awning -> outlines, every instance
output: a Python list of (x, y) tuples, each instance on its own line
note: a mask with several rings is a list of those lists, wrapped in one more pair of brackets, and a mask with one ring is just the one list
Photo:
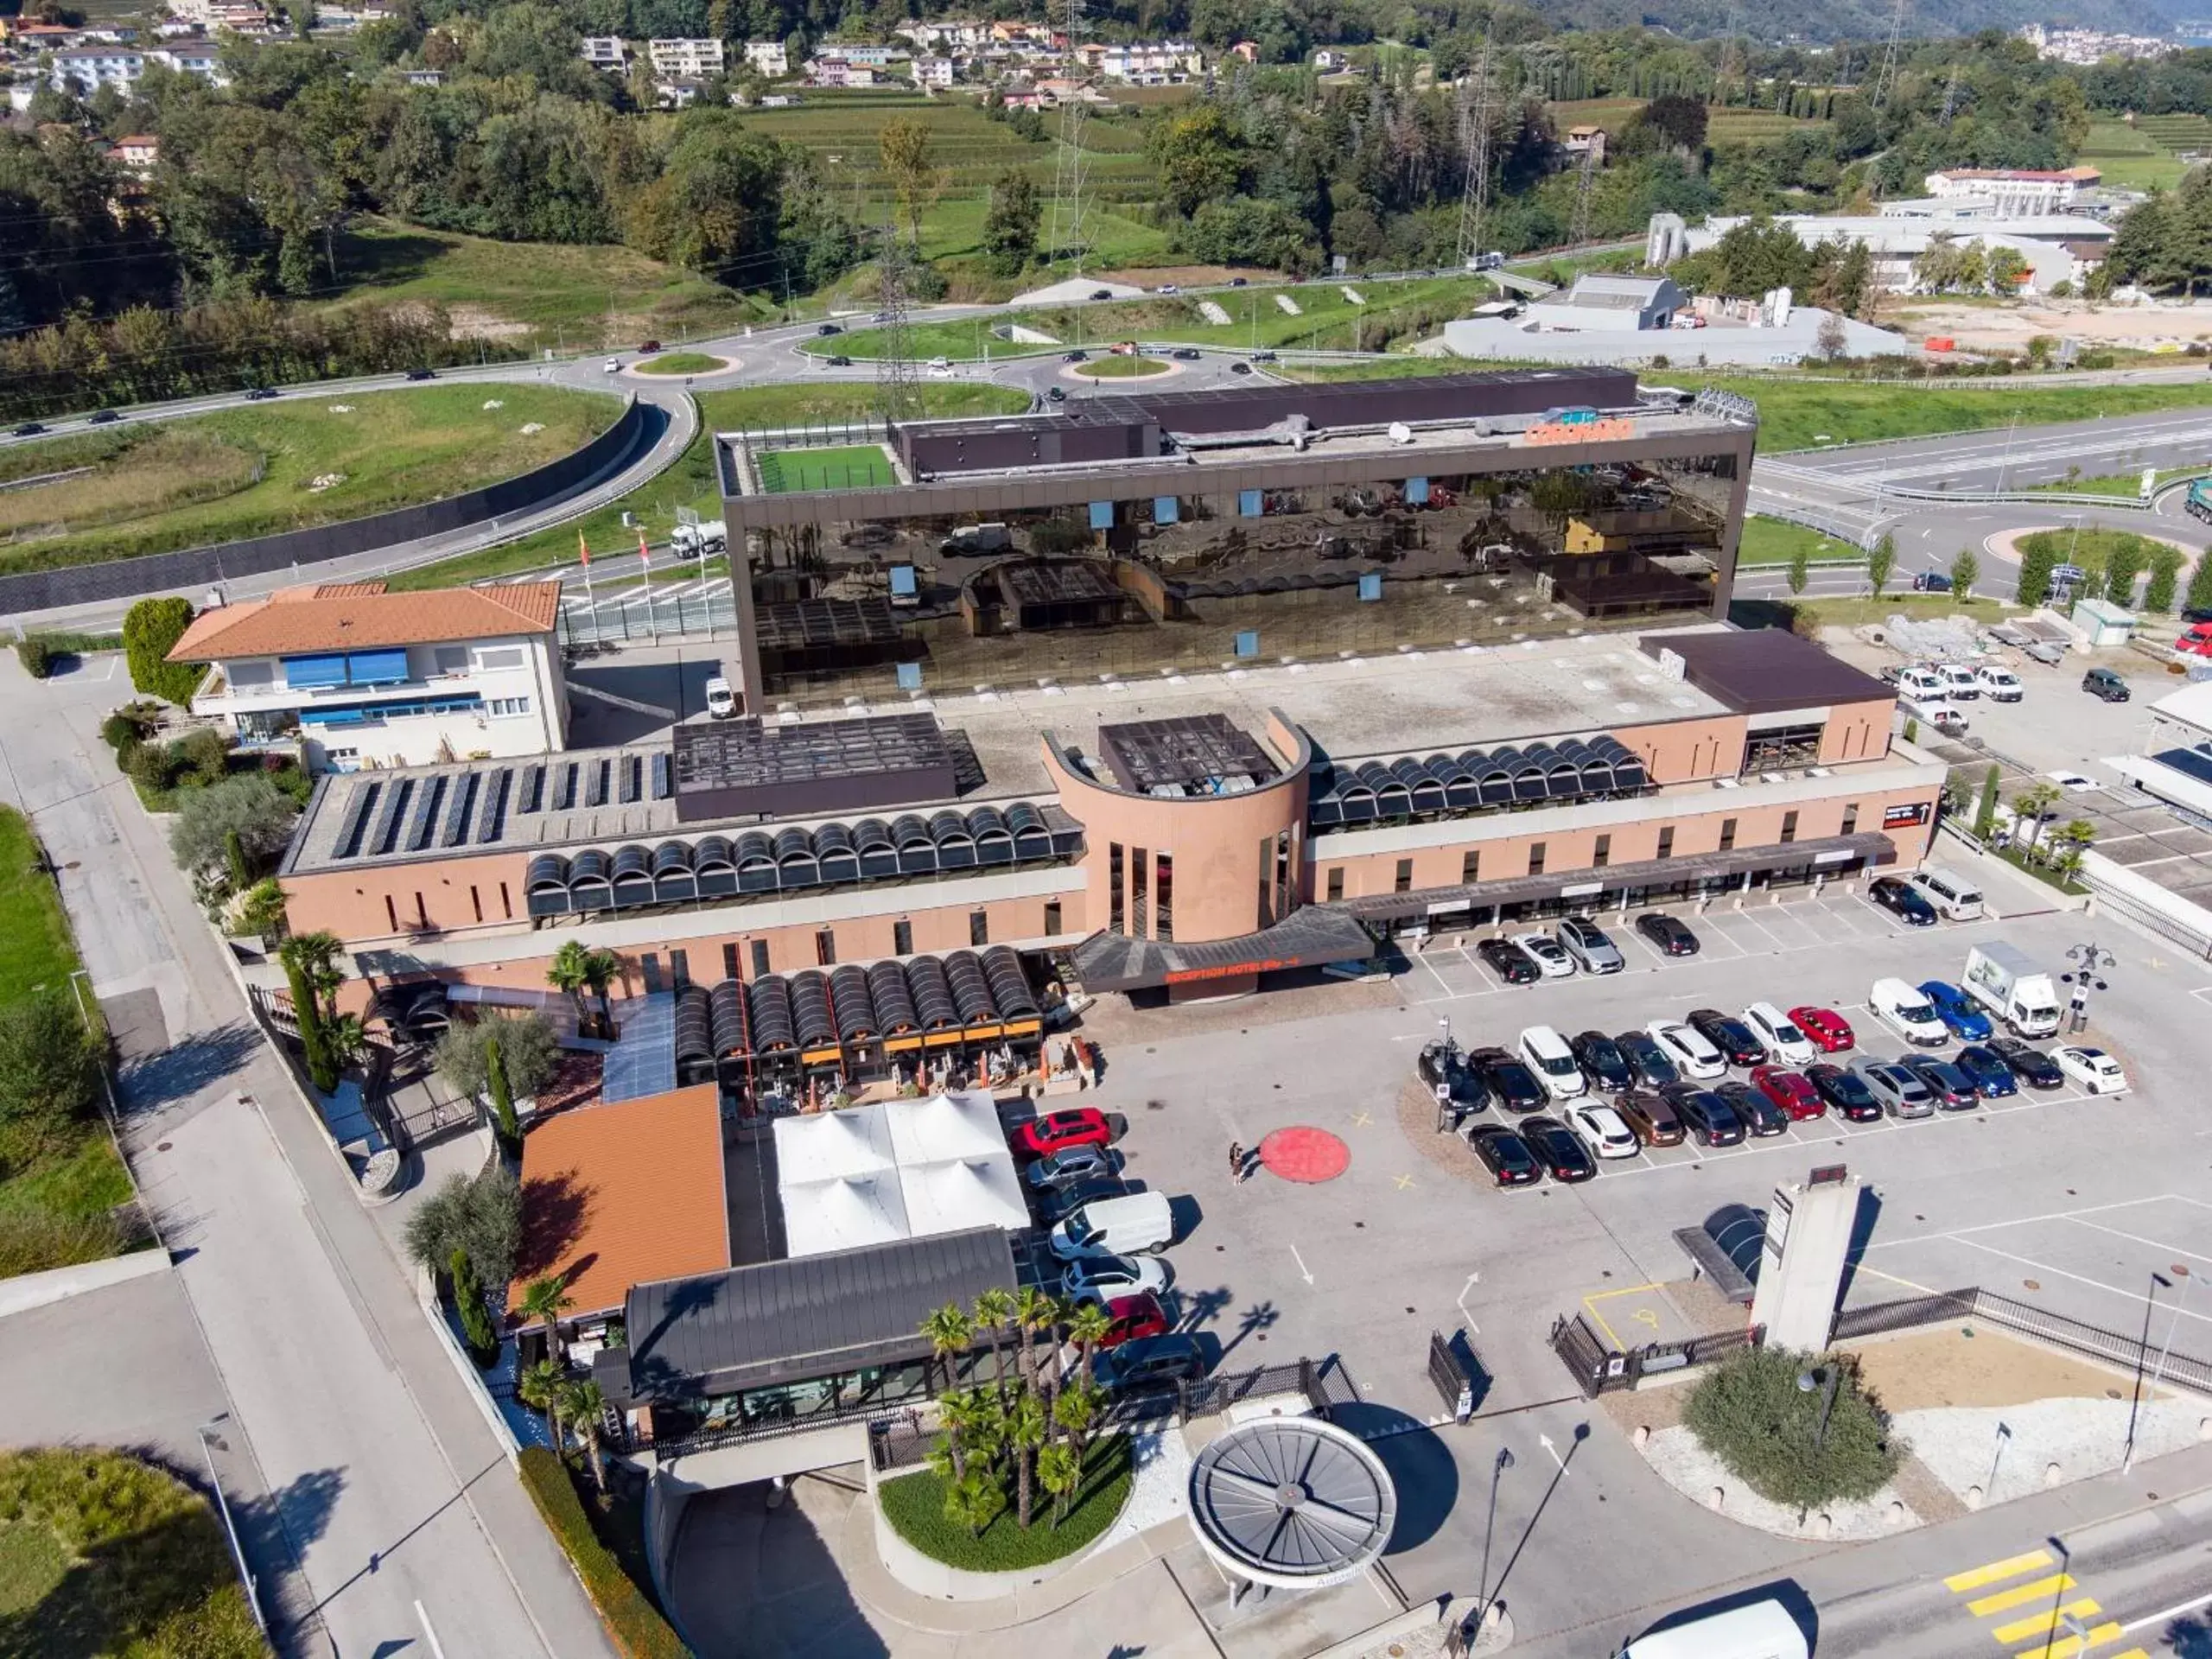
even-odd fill
[(1878, 831), (1745, 848), (1664, 859), (1363, 897), (1344, 901), (1341, 908), (1363, 923), (1379, 924), (1476, 907), (1538, 902), (1712, 880), (1728, 876), (1804, 868), (1840, 869), (1859, 862), (1883, 864), (1896, 859), (1896, 847), (1889, 836)]
[(1306, 905), (1272, 927), (1230, 939), (1188, 944), (1141, 940), (1103, 931), (1081, 942), (1071, 953), (1077, 977), (1087, 992), (1123, 991), (1214, 980), (1368, 957), (1375, 949), (1371, 934), (1341, 906)]

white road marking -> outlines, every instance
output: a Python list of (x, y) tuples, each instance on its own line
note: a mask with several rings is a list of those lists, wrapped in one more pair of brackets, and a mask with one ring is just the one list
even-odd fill
[(2122, 1635), (2164, 1623), (2183, 1614), (2212, 1603), (2212, 1593), (2207, 1593), (2126, 1624), (2120, 1628)]

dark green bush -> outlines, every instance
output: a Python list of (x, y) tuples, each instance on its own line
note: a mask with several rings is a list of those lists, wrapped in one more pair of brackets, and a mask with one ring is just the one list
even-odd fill
[(54, 668), (54, 656), (45, 640), (35, 636), (16, 641), (15, 648), (19, 662), (29, 675), (35, 679), (42, 680), (48, 677)]
[[(1869, 1497), (1895, 1476), (1902, 1450), (1889, 1440), (1890, 1421), (1874, 1397), (1864, 1389), (1853, 1359), (1842, 1354), (1815, 1356), (1777, 1349), (1751, 1349), (1719, 1365), (1696, 1384), (1685, 1405), (1684, 1421), (1707, 1449), (1756, 1494), (1798, 1509)], [(1828, 1369), (1841, 1370), (1824, 1439), (1816, 1443)], [(1810, 1390), (1800, 1387), (1800, 1376), (1818, 1370), (1821, 1380)]]
[(123, 633), (133, 686), (141, 692), (179, 705), (187, 702), (203, 675), (203, 664), (168, 663), (167, 654), (188, 627), (194, 614), (190, 602), (180, 597), (147, 598), (136, 602), (125, 617)]
[(596, 1536), (577, 1493), (569, 1471), (549, 1449), (527, 1446), (519, 1453), (518, 1471), (550, 1530), (565, 1549), (614, 1640), (628, 1659), (690, 1659), (688, 1649), (645, 1594)]

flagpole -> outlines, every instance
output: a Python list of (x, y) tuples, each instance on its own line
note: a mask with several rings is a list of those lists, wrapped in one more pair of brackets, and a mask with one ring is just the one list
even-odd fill
[(642, 585), (646, 601), (649, 631), (654, 641), (658, 642), (658, 627), (651, 593), (649, 547), (645, 532), (641, 526), (639, 532), (639, 550), (640, 560)]
[(590, 557), (584, 530), (579, 525), (580, 560), (587, 596), (587, 608), (591, 617), (594, 639), (595, 644), (599, 636), (599, 626), (590, 572)]

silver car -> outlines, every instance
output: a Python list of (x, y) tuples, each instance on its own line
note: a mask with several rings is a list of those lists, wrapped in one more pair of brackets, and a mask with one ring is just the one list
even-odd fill
[(1625, 964), (1622, 953), (1601, 928), (1586, 918), (1569, 917), (1560, 921), (1554, 934), (1560, 946), (1584, 972), (1593, 975), (1605, 975), (1622, 971)]
[(1900, 1118), (1919, 1118), (1931, 1116), (1936, 1109), (1933, 1091), (1903, 1063), (1866, 1058), (1855, 1061), (1849, 1070), (1864, 1084), (1889, 1116)]

